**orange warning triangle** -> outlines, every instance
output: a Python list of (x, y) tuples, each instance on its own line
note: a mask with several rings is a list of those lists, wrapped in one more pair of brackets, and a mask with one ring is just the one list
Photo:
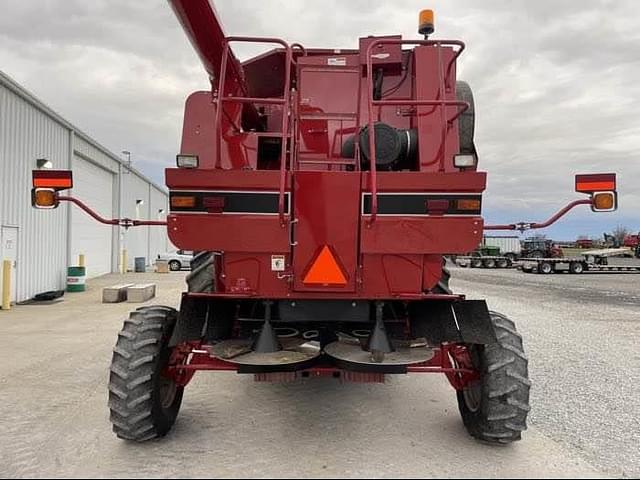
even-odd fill
[(311, 267), (304, 278), (303, 283), (307, 284), (334, 285), (345, 285), (347, 282), (346, 278), (334, 255), (329, 247), (325, 245), (315, 259)]

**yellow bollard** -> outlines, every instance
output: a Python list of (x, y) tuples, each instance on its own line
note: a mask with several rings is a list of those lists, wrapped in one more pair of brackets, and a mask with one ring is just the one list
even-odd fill
[(83, 254), (79, 254), (78, 261), (78, 266), (83, 267), (85, 267), (85, 255)]
[(127, 273), (127, 264), (128, 260), (127, 255), (127, 250), (125, 249), (122, 250), (121, 263), (121, 273)]
[(5, 259), (3, 262), (2, 276), (3, 280), (2, 295), (2, 310), (8, 310), (12, 307), (10, 303), (11, 297), (11, 261)]

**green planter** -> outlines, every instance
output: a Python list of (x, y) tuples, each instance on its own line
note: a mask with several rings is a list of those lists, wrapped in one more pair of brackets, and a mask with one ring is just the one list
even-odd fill
[(85, 291), (86, 267), (74, 266), (68, 267), (67, 284), (67, 292), (81, 292)]

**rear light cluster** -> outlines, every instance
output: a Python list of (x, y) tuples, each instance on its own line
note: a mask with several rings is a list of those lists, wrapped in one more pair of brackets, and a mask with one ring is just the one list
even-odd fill
[(477, 164), (477, 156), (473, 154), (460, 154), (454, 156), (454, 166), (457, 168), (474, 168)]
[(196, 155), (180, 154), (176, 156), (176, 163), (179, 168), (197, 168), (199, 165), (199, 157)]

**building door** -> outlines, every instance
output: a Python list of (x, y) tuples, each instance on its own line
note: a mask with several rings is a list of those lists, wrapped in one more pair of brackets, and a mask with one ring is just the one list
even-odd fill
[[(18, 258), (18, 227), (2, 226), (0, 238), (1, 244), (1, 260), (7, 260), (11, 262), (11, 302), (14, 303), (17, 301), (17, 273), (16, 275)], [(2, 282), (2, 275), (0, 275), (0, 289)]]
[[(112, 257), (113, 227), (99, 223), (78, 208), (72, 207), (71, 216), (72, 220), (71, 233), (71, 264), (75, 266), (79, 254), (85, 254), (87, 278), (91, 278), (112, 272)], [(74, 184), (72, 194), (87, 204), (103, 217), (113, 218), (113, 177), (112, 173), (87, 161), (77, 155), (73, 162)]]

